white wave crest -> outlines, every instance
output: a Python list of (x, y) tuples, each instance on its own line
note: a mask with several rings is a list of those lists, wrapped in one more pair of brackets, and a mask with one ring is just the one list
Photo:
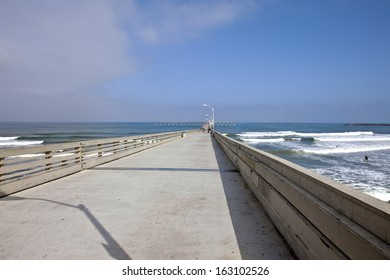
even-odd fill
[(278, 131), (274, 132), (246, 132), (239, 134), (237, 134), (238, 136), (247, 138), (260, 137), (268, 137), (287, 136), (294, 135), (298, 132), (290, 131)]
[(4, 137), (2, 135), (0, 138), (0, 142), (7, 141), (15, 140), (19, 138), (19, 136)]
[(390, 149), (390, 145), (385, 145), (387, 146), (376, 146), (370, 147), (372, 146), (352, 147), (339, 147), (324, 149), (305, 149), (297, 150), (305, 153), (314, 154), (324, 155), (331, 154), (342, 154), (353, 153), (364, 152), (375, 151), (388, 150)]
[(0, 146), (15, 146), (13, 147), (21, 146), (38, 145), (43, 143), (45, 141), (29, 141), (25, 140), (27, 141), (14, 141), (0, 142)]
[(371, 141), (375, 142), (380, 141), (390, 141), (390, 136), (372, 136), (366, 137), (368, 136), (364, 137), (328, 137), (330, 138), (324, 137), (314, 138), (315, 140), (325, 142), (371, 142)]
[(370, 131), (367, 132), (365, 131), (347, 132), (317, 133), (298, 132), (294, 131), (278, 131), (274, 132), (246, 132), (238, 134), (237, 135), (241, 137), (247, 138), (260, 137), (275, 137), (292, 136), (313, 137), (342, 137), (361, 136), (365, 136), (374, 135), (374, 132)]
[(390, 193), (385, 190), (386, 191), (371, 191), (366, 193), (378, 199), (383, 201), (388, 202), (390, 201)]
[(261, 143), (270, 143), (283, 142), (286, 140), (282, 138), (267, 138), (259, 139), (255, 139), (251, 138), (253, 139), (241, 139), (245, 142), (252, 143), (250, 144)]
[(388, 186), (389, 179), (387, 175), (382, 172), (378, 170), (374, 170), (365, 168), (357, 168), (340, 165), (336, 164), (331, 166), (312, 169), (316, 172), (322, 174), (342, 183), (350, 186), (353, 188), (384, 201), (390, 201), (390, 191), (387, 186)]

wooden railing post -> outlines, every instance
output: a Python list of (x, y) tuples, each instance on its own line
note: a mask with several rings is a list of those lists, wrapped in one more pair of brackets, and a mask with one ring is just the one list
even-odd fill
[(80, 161), (80, 147), (76, 147), (74, 148), (75, 152), (75, 156), (74, 161), (75, 159), (75, 164), (78, 164)]
[(84, 145), (85, 147), (84, 143), (81, 142), (80, 145), (80, 162), (81, 170), (85, 169), (84, 168), (84, 154), (85, 156)]
[(102, 145), (100, 144), (98, 144), (98, 148), (99, 152), (98, 153), (98, 157), (102, 157), (102, 153), (103, 155), (102, 151), (102, 147), (101, 149)]
[(74, 146), (75, 152), (75, 163), (76, 165), (80, 165), (80, 171), (83, 167), (82, 156), (82, 143), (79, 143), (79, 145), (75, 147)]
[[(45, 154), (45, 158), (46, 160), (50, 160), (52, 157), (52, 151), (46, 151)], [(53, 163), (49, 162), (47, 163), (46, 164), (46, 171), (51, 170), (52, 166), (52, 164)]]
[(4, 159), (5, 158), (0, 158), (0, 184), (3, 180), (2, 177), (2, 173), (3, 173), (1, 168), (5, 165), (3, 163)]

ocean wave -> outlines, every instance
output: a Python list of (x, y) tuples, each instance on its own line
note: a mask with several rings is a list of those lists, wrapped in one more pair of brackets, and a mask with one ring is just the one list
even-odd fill
[(12, 141), (0, 142), (0, 146), (5, 146), (14, 147), (21, 146), (38, 145), (44, 143), (44, 141), (30, 141), (24, 140), (26, 141)]
[(385, 189), (382, 190), (372, 191), (365, 192), (368, 194), (378, 199), (386, 202), (390, 202), (390, 193)]
[(303, 137), (299, 139), (301, 140), (299, 141), (310, 143), (308, 142), (312, 142), (316, 141), (316, 139), (312, 137)]
[(314, 171), (318, 173), (329, 177), (337, 181), (347, 185), (357, 190), (361, 191), (378, 199), (385, 201), (390, 201), (390, 191), (388, 187), (389, 180), (388, 176), (384, 173), (380, 171), (366, 168), (357, 168), (339, 165), (335, 164), (328, 167), (315, 168)]
[(310, 149), (298, 149), (295, 151), (300, 151), (305, 153), (314, 154), (324, 155), (331, 154), (346, 154), (350, 153), (367, 152), (375, 151), (388, 150), (390, 149), (390, 145), (385, 145), (387, 146), (365, 146), (355, 147), (357, 146), (349, 147), (338, 147), (323, 149), (314, 148)]
[(375, 133), (371, 131), (357, 131), (355, 132), (344, 132), (326, 133), (302, 133), (299, 135), (304, 135), (312, 137), (331, 136), (348, 136), (346, 137), (355, 136), (364, 136), (375, 135)]
[(260, 137), (267, 137), (284, 136), (295, 135), (296, 132), (292, 131), (277, 131), (275, 132), (246, 132), (237, 134), (238, 136), (247, 138)]
[(308, 143), (317, 141), (322, 142), (390, 142), (390, 134), (385, 136), (375, 136), (353, 137), (299, 137), (294, 137), (262, 138), (243, 138), (245, 137), (239, 138), (245, 142), (252, 143), (282, 142), (287, 141), (299, 141)]
[(247, 132), (236, 134), (240, 137), (248, 138), (261, 137), (281, 137), (286, 136), (284, 137), (290, 136), (313, 137), (342, 137), (361, 136), (365, 136), (374, 135), (374, 132), (370, 131), (365, 131), (347, 132), (315, 133), (300, 132), (292, 131), (278, 131), (274, 132)]
[[(348, 143), (348, 142), (358, 144), (354, 146), (364, 146), (358, 148), (348, 149), (346, 150), (344, 145), (342, 150), (336, 151), (331, 146), (329, 151), (314, 151), (319, 154), (338, 153), (358, 152), (359, 150), (366, 151), (374, 151), (386, 148), (376, 148), (380, 144), (387, 147), (390, 143), (390, 134), (376, 134), (371, 131), (341, 132), (321, 133), (307, 133), (292, 131), (277, 131), (275, 132), (250, 132), (237, 134), (241, 140), (249, 144), (272, 143), (280, 143), (280, 145), (287, 145), (291, 148), (299, 148), (295, 147), (298, 143), (297, 141), (307, 144), (320, 145), (326, 149), (331, 144), (326, 144), (326, 142), (333, 143)], [(370, 145), (370, 148), (365, 148), (363, 147)], [(376, 147), (372, 148), (372, 146)]]
[(0, 136), (0, 142), (15, 140), (19, 138), (19, 136), (14, 136), (8, 137)]
[(282, 142), (287, 141), (283, 138), (270, 138), (256, 139), (250, 138), (252, 139), (241, 139), (245, 142), (252, 143), (250, 144), (261, 143), (271, 143)]
[(360, 138), (352, 137), (331, 137), (327, 138), (325, 137), (321, 137), (315, 138), (315, 140), (325, 142), (371, 142), (386, 141), (390, 141), (390, 136), (370, 136), (368, 137), (358, 137)]

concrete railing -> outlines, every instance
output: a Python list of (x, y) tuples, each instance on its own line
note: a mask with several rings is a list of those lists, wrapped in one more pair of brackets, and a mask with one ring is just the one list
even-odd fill
[(229, 158), (241, 173), (243, 177), (256, 196), (275, 225), (299, 259), (390, 259), (390, 204), (379, 200), (292, 163), (229, 138), (219, 133), (215, 133), (216, 138)]
[(95, 140), (28, 147), (12, 148), (0, 150), (0, 197), (14, 193), (73, 173), (124, 157), (129, 155), (184, 136), (185, 131), (147, 135), (141, 136), (104, 139)]

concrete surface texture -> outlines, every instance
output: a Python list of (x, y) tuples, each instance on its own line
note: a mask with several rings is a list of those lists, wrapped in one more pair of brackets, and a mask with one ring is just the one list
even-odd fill
[(0, 211), (2, 218), (0, 229), (0, 259), (202, 259), (293, 259), (282, 239), (268, 219), (257, 200), (216, 142), (208, 134), (196, 133), (140, 153), (20, 192), (0, 199)]

